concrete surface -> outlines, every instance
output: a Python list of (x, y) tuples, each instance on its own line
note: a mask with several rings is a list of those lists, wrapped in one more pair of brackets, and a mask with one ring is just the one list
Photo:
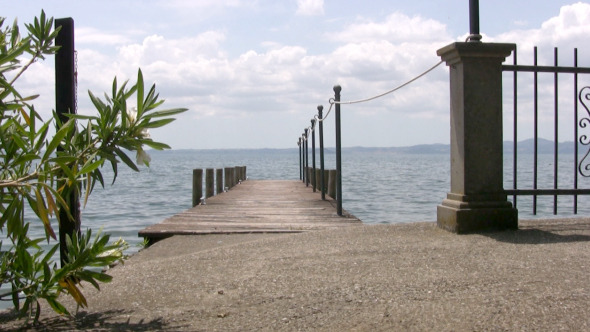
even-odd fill
[[(90, 307), (77, 313), (74, 319), (56, 316), (49, 308), (43, 308), (42, 325), (30, 330), (155, 331), (297, 331), (523, 331), (590, 330), (590, 217), (581, 219), (520, 221), (520, 230), (466, 235), (458, 235), (441, 230), (433, 223), (367, 226), (293, 234), (254, 234), (177, 236), (161, 241), (131, 257), (125, 264), (111, 269), (114, 280), (97, 292), (88, 284), (84, 289)], [(0, 329), (9, 330), (21, 326), (6, 313), (0, 316)]]

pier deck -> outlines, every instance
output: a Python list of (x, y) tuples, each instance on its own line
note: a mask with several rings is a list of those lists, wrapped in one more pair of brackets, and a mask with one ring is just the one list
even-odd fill
[(313, 192), (311, 187), (307, 187), (301, 181), (291, 180), (248, 180), (234, 187), (227, 192), (208, 198), (205, 205), (199, 205), (166, 219), (160, 223), (152, 225), (140, 231), (139, 236), (147, 238), (151, 241), (155, 241), (175, 235), (227, 234), (234, 233), (291, 233), (322, 229), (363, 225), (360, 220), (344, 211), (344, 216), (338, 216), (335, 207), (336, 203), (333, 199), (322, 200), (319, 192)]

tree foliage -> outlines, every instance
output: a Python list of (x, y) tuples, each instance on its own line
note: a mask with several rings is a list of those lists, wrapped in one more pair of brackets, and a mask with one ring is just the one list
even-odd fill
[[(58, 209), (69, 211), (65, 198), (72, 194), (82, 197), (85, 204), (96, 183), (105, 184), (101, 169), (105, 164), (112, 167), (114, 184), (121, 163), (139, 172), (138, 164), (149, 164), (150, 158), (143, 148), (166, 149), (171, 147), (151, 138), (149, 129), (161, 127), (173, 121), (172, 116), (187, 110), (182, 108), (158, 110), (164, 101), (160, 99), (154, 85), (146, 90), (142, 73), (139, 69), (134, 85), (127, 81), (121, 84), (114, 78), (110, 93), (101, 98), (89, 92), (89, 97), (97, 111), (97, 115), (69, 115), (66, 121), (62, 121), (54, 111), (50, 120), (44, 121), (32, 102), (39, 96), (23, 96), (14, 85), (33, 63), (58, 52), (54, 42), (59, 30), (53, 29), (53, 20), (42, 13), (32, 24), (25, 24), (27, 32), (21, 37), (17, 21), (7, 27), (5, 17), (0, 19), (0, 230), (7, 244), (0, 243), (0, 280), (4, 290), (0, 292), (0, 300), (10, 299), (21, 314), (37, 319), (40, 312), (40, 300), (44, 299), (57, 313), (69, 313), (58, 300), (60, 293), (67, 293), (81, 306), (88, 306), (79, 286), (83, 280), (99, 289), (99, 282), (108, 282), (112, 278), (100, 269), (123, 259), (123, 251), (128, 244), (121, 240), (109, 244), (109, 235), (98, 232), (93, 239), (91, 230), (67, 238), (68, 262), (60, 268), (52, 259), (60, 244), (53, 245), (46, 253), (40, 246), (41, 242), (57, 238), (50, 220), (61, 218)], [(25, 213), (33, 213), (45, 229), (45, 237), (33, 239), (29, 236), (29, 223), (25, 221)], [(135, 162), (125, 151), (136, 151)], [(56, 128), (54, 135), (50, 134), (52, 128)]]

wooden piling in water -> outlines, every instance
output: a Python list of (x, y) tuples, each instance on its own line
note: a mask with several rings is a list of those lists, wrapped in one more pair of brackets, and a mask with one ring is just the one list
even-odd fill
[(238, 166), (234, 166), (233, 171), (233, 176), (234, 186), (238, 184), (240, 179), (239, 176), (240, 172), (240, 167)]
[(201, 169), (194, 169), (193, 172), (193, 188), (192, 195), (193, 193), (192, 201), (192, 205), (193, 207), (199, 204), (200, 202), (201, 197), (203, 197), (203, 170)]
[(232, 186), (231, 168), (227, 167), (225, 168), (224, 169), (225, 186), (225, 190), (229, 190)]
[(219, 194), (223, 192), (223, 169), (217, 169), (216, 172), (216, 194)]
[[(193, 169), (193, 207), (200, 204), (203, 198), (209, 198), (228, 190), (235, 186), (240, 181), (244, 181), (246, 178), (246, 166), (237, 166), (233, 167), (227, 167), (223, 169), (219, 169), (209, 168), (205, 169), (205, 174), (203, 169)], [(203, 174), (205, 177), (205, 193), (203, 193)]]
[(328, 186), (327, 190), (328, 196), (334, 199), (336, 198), (336, 183), (337, 171), (335, 170), (329, 170), (328, 182)]
[(317, 168), (315, 170), (315, 174), (314, 179), (315, 183), (314, 187), (319, 191), (321, 192), (321, 169)]
[(207, 184), (205, 186), (206, 190), (205, 192), (206, 196), (204, 197), (208, 198), (214, 196), (214, 169), (212, 168), (207, 168), (206, 171), (206, 179), (205, 183)]
[(238, 166), (239, 170), (239, 180), (243, 181), (247, 179), (246, 166)]

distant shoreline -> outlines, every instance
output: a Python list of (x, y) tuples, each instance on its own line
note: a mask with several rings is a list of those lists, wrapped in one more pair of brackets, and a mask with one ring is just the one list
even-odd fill
[[(409, 146), (387, 147), (367, 147), (363, 146), (343, 147), (342, 150), (346, 152), (375, 152), (390, 153), (413, 154), (446, 154), (450, 153), (450, 144), (435, 143), (433, 144), (421, 144)], [(186, 151), (196, 151), (204, 153), (224, 151), (225, 152), (231, 152), (242, 151), (240, 152), (255, 151), (259, 152), (266, 151), (276, 153), (291, 153), (299, 148), (222, 148), (200, 149), (176, 149), (170, 150), (179, 152)], [(554, 153), (554, 142), (540, 137), (537, 142), (538, 153), (543, 154)], [(534, 152), (534, 139), (528, 139), (518, 142), (518, 152), (526, 154)], [(559, 153), (574, 153), (575, 143), (572, 141), (558, 142), (558, 149)], [(513, 147), (514, 145), (512, 141), (504, 141), (504, 153), (513, 153)], [(335, 152), (335, 147), (325, 147), (325, 152), (329, 154)], [(579, 142), (579, 151), (584, 154), (586, 150)], [(319, 150), (319, 146), (315, 147)]]

